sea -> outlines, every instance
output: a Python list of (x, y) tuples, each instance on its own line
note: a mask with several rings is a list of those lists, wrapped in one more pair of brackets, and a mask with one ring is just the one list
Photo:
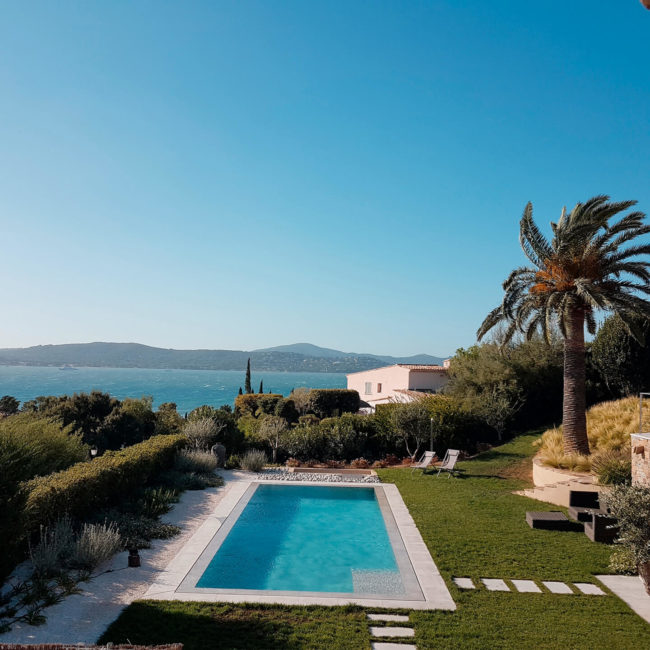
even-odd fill
[[(63, 370), (57, 367), (11, 366), (0, 366), (0, 396), (10, 395), (22, 402), (46, 395), (71, 395), (76, 392), (104, 391), (119, 399), (153, 396), (154, 408), (165, 402), (176, 402), (179, 413), (184, 414), (199, 406), (206, 404), (216, 407), (233, 404), (240, 387), (244, 387), (245, 373), (240, 371), (116, 368), (81, 367)], [(252, 370), (252, 388), (256, 393), (262, 380), (264, 392), (280, 393), (286, 396), (296, 387), (321, 388), (346, 388), (346, 375), (336, 373), (257, 372)]]

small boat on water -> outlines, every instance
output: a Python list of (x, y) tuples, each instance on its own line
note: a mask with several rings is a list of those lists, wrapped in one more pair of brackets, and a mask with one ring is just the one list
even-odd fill
[(78, 369), (69, 364), (64, 364), (63, 366), (59, 368), (59, 370), (68, 371), (75, 371)]

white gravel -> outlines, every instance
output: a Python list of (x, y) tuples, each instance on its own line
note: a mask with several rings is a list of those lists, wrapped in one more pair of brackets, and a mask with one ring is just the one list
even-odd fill
[(343, 482), (348, 483), (380, 483), (379, 477), (375, 475), (363, 475), (341, 474), (325, 472), (293, 472), (283, 469), (268, 469), (259, 473), (257, 477), (260, 480), (268, 480), (320, 482), (337, 483)]

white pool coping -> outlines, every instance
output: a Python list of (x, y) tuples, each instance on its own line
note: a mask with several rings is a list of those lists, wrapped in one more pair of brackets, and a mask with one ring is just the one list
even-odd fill
[[(162, 572), (157, 575), (154, 582), (143, 597), (147, 599), (237, 603), (248, 602), (294, 605), (338, 605), (355, 604), (367, 607), (402, 608), (424, 610), (440, 609), (455, 610), (456, 606), (447, 587), (434, 562), (396, 486), (390, 483), (372, 484), (297, 481), (289, 483), (282, 481), (257, 480), (254, 474), (245, 475), (239, 474), (228, 481), (225, 494), (214, 510)], [(417, 599), (355, 597), (351, 596), (329, 596), (325, 594), (286, 595), (281, 592), (265, 591), (248, 592), (231, 590), (227, 593), (217, 593), (213, 590), (185, 590), (181, 585), (228, 517), (254, 483), (264, 484), (367, 488), (376, 486), (382, 488), (421, 591), (421, 597)]]

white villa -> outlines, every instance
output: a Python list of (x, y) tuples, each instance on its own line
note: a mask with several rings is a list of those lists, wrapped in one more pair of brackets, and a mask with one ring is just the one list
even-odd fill
[(437, 393), (444, 387), (448, 380), (448, 374), (449, 360), (445, 360), (443, 366), (423, 364), (397, 364), (359, 372), (347, 374), (347, 388), (357, 391), (360, 396), (363, 409), (374, 411), (376, 405), (393, 401), (409, 402), (425, 393)]

